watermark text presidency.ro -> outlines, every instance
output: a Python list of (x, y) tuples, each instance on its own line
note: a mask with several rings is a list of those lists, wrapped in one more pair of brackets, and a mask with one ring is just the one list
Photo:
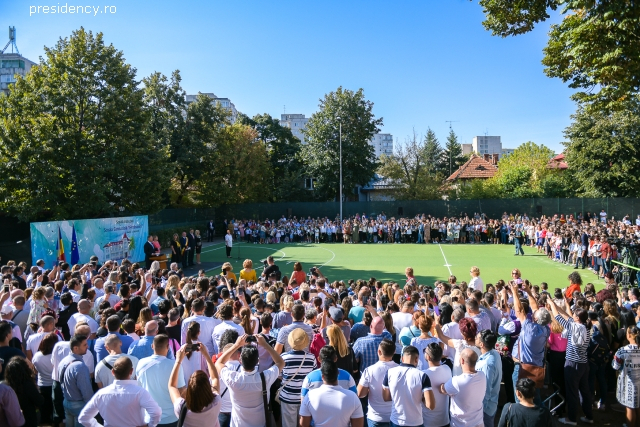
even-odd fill
[(116, 6), (102, 5), (69, 5), (68, 3), (62, 4), (58, 3), (57, 5), (41, 6), (29, 6), (29, 16), (44, 14), (52, 15), (59, 14), (76, 14), (96, 16), (102, 14), (116, 14)]

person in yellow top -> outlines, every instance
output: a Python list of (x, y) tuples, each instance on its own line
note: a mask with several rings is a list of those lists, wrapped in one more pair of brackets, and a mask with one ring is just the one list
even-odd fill
[(252, 281), (257, 284), (257, 276), (256, 271), (251, 267), (253, 267), (252, 260), (248, 259), (246, 259), (243, 263), (243, 270), (240, 271), (240, 277), (241, 281), (243, 279), (247, 281)]
[(230, 262), (225, 262), (222, 266), (222, 275), (226, 277), (228, 281), (229, 280), (233, 279), (237, 284), (237, 279), (236, 275), (231, 271), (233, 271), (233, 267)]

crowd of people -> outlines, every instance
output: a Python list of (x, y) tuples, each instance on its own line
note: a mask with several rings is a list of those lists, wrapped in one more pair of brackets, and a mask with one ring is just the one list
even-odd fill
[[(639, 289), (621, 288), (612, 280), (600, 292), (573, 271), (565, 288), (549, 289), (546, 283), (531, 285), (516, 268), (509, 279), (485, 283), (479, 267), (472, 266), (468, 283), (453, 277), (426, 284), (407, 267), (405, 283), (383, 283), (375, 279), (342, 281), (327, 277), (315, 266), (308, 275), (298, 261), (290, 271), (282, 271), (271, 256), (260, 272), (247, 259), (237, 277), (230, 262), (216, 276), (185, 277), (177, 267), (163, 271), (155, 261), (148, 269), (127, 260), (70, 265), (62, 261), (49, 271), (39, 259), (33, 267), (11, 261), (2, 267), (0, 339), (0, 426), (171, 426), (272, 427), (343, 426), (525, 427), (594, 422), (594, 410), (613, 410), (607, 391), (615, 389), (617, 403), (626, 413), (626, 427), (640, 427)], [(589, 222), (587, 226), (602, 230), (602, 226)]]

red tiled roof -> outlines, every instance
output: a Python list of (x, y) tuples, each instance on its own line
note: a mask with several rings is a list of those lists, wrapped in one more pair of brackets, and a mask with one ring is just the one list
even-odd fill
[(453, 181), (459, 179), (487, 179), (493, 177), (497, 171), (497, 167), (480, 157), (474, 154), (472, 154), (469, 160), (457, 170), (449, 177), (448, 176), (447, 181)]
[(558, 169), (563, 170), (568, 169), (568, 165), (565, 160), (565, 155), (562, 153), (557, 155), (548, 161), (547, 165), (547, 169)]

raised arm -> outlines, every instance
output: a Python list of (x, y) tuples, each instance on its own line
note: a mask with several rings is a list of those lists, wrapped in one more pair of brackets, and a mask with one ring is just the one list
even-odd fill
[(176, 358), (169, 380), (168, 388), (171, 399), (174, 404), (182, 397), (180, 391), (177, 386), (178, 384), (178, 379), (180, 372), (180, 367), (183, 360), (185, 356), (185, 352), (186, 344), (177, 351)]
[(211, 382), (212, 389), (215, 393), (219, 393), (219, 379), (218, 372), (213, 362), (211, 357), (208, 353), (208, 351), (204, 345), (200, 345), (200, 351), (205, 359), (207, 366)]
[(444, 334), (441, 327), (438, 322), (437, 324), (436, 322), (435, 330), (437, 334), (437, 337), (445, 344), (450, 347), (454, 347), (454, 340)]
[(512, 280), (509, 285), (512, 291), (514, 306), (515, 313), (517, 318), (523, 323), (526, 319), (526, 314), (524, 310), (521, 302), (518, 295), (518, 290), (517, 285)]
[(530, 285), (529, 281), (527, 280), (526, 279), (523, 285), (523, 289), (527, 294), (530, 306), (532, 311), (535, 312), (539, 307), (535, 298), (533, 295)]

